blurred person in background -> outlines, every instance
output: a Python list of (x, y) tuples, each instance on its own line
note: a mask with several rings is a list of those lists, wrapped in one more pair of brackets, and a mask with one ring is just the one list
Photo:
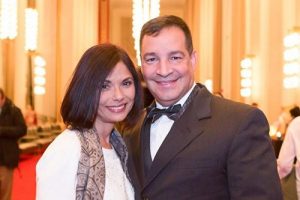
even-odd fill
[(37, 115), (35, 111), (32, 106), (33, 105), (28, 104), (26, 107), (26, 111), (24, 115), (25, 119), (25, 121), (28, 127), (32, 127), (37, 126)]
[(299, 106), (295, 106), (289, 110), (289, 112), (291, 116), (291, 120), (292, 120), (297, 117), (300, 116), (300, 110)]
[(272, 126), (274, 130), (274, 134), (276, 134), (276, 136), (282, 139), (284, 139), (286, 132), (288, 126), (291, 121), (296, 117), (300, 115), (300, 110), (299, 106), (296, 105), (289, 109), (287, 108), (282, 108), (282, 111), (276, 121), (272, 123), (271, 128)]
[[(289, 110), (292, 117), (292, 119), (288, 126), (279, 154), (277, 161), (278, 168), (278, 172), (281, 179), (282, 179), (288, 176), (292, 171), (294, 166), (295, 168), (296, 188), (296, 192), (299, 200), (300, 198), (300, 115), (300, 110), (298, 106), (296, 106)], [(291, 195), (286, 193), (292, 193), (292, 188), (286, 188), (289, 190), (285, 191), (285, 195)], [(291, 175), (294, 176), (294, 174)], [(294, 186), (289, 186), (292, 187)]]
[(19, 154), (18, 139), (25, 135), (27, 130), (26, 124), (24, 118), (20, 109), (15, 105), (13, 103), (9, 98), (5, 96), (4, 90), (0, 88), (0, 200), (11, 200), (11, 196), (13, 180), (13, 170), (18, 166), (19, 158)]

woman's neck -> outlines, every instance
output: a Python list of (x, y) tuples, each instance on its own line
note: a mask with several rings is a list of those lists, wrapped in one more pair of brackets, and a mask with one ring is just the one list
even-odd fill
[(112, 147), (109, 140), (110, 138), (110, 136), (114, 127), (112, 124), (103, 124), (105, 123), (97, 124), (96, 122), (95, 127), (96, 131), (100, 139), (100, 143), (103, 148), (111, 149)]

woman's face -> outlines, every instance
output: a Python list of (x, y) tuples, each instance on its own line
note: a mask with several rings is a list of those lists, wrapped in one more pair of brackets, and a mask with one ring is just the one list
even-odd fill
[(124, 120), (132, 108), (134, 103), (135, 93), (135, 89), (134, 80), (132, 75), (123, 62), (120, 61), (114, 68), (111, 72), (107, 77), (103, 85), (102, 90), (100, 96), (97, 120), (99, 120), (104, 123), (115, 123)]

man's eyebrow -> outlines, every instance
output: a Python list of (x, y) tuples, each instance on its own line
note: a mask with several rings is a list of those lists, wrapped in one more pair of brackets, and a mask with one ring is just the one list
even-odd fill
[(156, 56), (156, 53), (152, 52), (148, 53), (146, 53), (143, 55), (143, 59), (144, 58), (148, 56)]
[(177, 50), (179, 51), (172, 51), (168, 54), (171, 55), (176, 54), (180, 54), (185, 55), (184, 52)]

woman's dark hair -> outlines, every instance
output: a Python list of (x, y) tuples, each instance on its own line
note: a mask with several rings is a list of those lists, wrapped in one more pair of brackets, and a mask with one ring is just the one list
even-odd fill
[(168, 15), (164, 16), (160, 16), (150, 20), (143, 25), (140, 36), (140, 49), (141, 47), (143, 38), (145, 35), (156, 36), (158, 35), (163, 28), (173, 27), (177, 27), (182, 30), (185, 36), (185, 40), (187, 51), (188, 49), (189, 54), (192, 54), (193, 50), (193, 45), (191, 33), (189, 28), (185, 21), (179, 17), (172, 15)]
[(123, 49), (113, 44), (99, 44), (88, 49), (82, 56), (73, 73), (73, 77), (72, 78), (61, 105), (61, 114), (64, 122), (68, 127), (79, 130), (92, 128), (97, 115), (100, 95), (101, 94), (102, 86), (106, 78), (118, 62), (122, 61), (133, 76), (135, 91), (134, 105), (128, 115), (123, 122), (126, 126), (130, 126), (136, 123), (139, 117), (143, 107), (143, 102), (142, 89), (138, 74), (131, 59)]

